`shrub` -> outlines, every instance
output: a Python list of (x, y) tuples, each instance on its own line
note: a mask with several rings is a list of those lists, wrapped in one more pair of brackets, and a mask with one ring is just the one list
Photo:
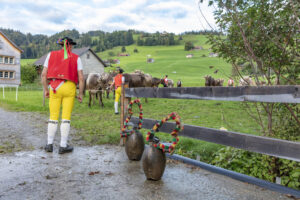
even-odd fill
[(113, 51), (109, 51), (108, 54), (111, 58), (112, 57), (116, 55)]
[(194, 46), (192, 42), (191, 41), (187, 41), (186, 43), (185, 41), (185, 45), (184, 50), (187, 51), (188, 51), (194, 48)]
[(34, 66), (30, 65), (26, 64), (28, 65), (21, 65), (21, 82), (24, 83), (33, 83), (34, 81), (37, 77), (37, 73)]
[(275, 183), (276, 177), (281, 177), (281, 184), (295, 189), (300, 189), (300, 163), (294, 161), (283, 159), (273, 157), (269, 156), (237, 149), (235, 148), (227, 147), (221, 149), (217, 152), (212, 164), (227, 169), (262, 179)]

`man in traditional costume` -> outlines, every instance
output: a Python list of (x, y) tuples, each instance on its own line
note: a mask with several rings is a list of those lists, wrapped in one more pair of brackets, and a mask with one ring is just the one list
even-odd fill
[(163, 78), (164, 81), (164, 85), (163, 83), (164, 87), (168, 87), (168, 75), (165, 75), (164, 80)]
[(84, 81), (82, 65), (80, 57), (72, 52), (72, 46), (77, 44), (70, 38), (66, 37), (58, 40), (57, 43), (62, 46), (62, 49), (57, 51), (53, 51), (49, 53), (45, 61), (42, 73), (42, 81), (44, 89), (44, 94), (46, 98), (50, 97), (49, 102), (50, 118), (48, 123), (47, 136), (48, 134), (47, 144), (45, 147), (45, 151), (49, 152), (53, 152), (53, 142), (57, 130), (60, 111), (60, 108), (62, 104), (61, 126), (60, 124), (61, 139), (58, 153), (61, 154), (73, 151), (73, 147), (68, 145), (67, 143), (70, 130), (70, 120), (76, 94), (76, 86), (79, 82), (79, 94), (77, 98), (80, 103), (82, 102), (84, 85)]
[(118, 70), (118, 74), (114, 77), (113, 83), (111, 87), (115, 86), (115, 101), (114, 106), (115, 110), (115, 114), (119, 114), (118, 109), (118, 103), (120, 99), (122, 91), (122, 83), (123, 85), (125, 81), (125, 77), (123, 75), (124, 70), (120, 68), (116, 69)]

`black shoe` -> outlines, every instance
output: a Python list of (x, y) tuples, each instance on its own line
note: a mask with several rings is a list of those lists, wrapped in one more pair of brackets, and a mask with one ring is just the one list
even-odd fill
[(61, 154), (68, 153), (73, 151), (73, 147), (68, 145), (65, 147), (59, 147), (59, 149), (58, 153)]
[(119, 113), (120, 112), (116, 112), (115, 115), (118, 115)]
[(47, 144), (44, 148), (46, 152), (53, 152), (53, 144)]

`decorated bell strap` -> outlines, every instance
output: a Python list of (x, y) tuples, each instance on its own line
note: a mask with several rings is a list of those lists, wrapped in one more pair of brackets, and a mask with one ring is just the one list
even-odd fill
[[(160, 149), (164, 152), (166, 151), (170, 153), (173, 153), (177, 144), (179, 140), (179, 139), (178, 135), (179, 131), (183, 130), (183, 126), (181, 122), (180, 117), (177, 113), (173, 112), (160, 121), (157, 122), (153, 127), (147, 134), (146, 139), (146, 141), (151, 142), (153, 147)], [(159, 139), (154, 137), (156, 132), (160, 131), (158, 130), (162, 125), (164, 123), (170, 119), (175, 120), (176, 124), (176, 125), (175, 129), (171, 132), (171, 134), (173, 138), (171, 142), (169, 143), (165, 143), (159, 142)]]
[(125, 121), (124, 124), (123, 129), (122, 127), (121, 134), (120, 132), (121, 137), (126, 137), (130, 135), (136, 131), (135, 129), (129, 130), (128, 129), (128, 123), (129, 123), (131, 118), (133, 114), (132, 109), (133, 104), (137, 104), (139, 108), (140, 113), (139, 114), (139, 120), (137, 129), (141, 129), (142, 128), (143, 118), (143, 112), (141, 103), (139, 99), (136, 99), (131, 101), (128, 106), (128, 116)]

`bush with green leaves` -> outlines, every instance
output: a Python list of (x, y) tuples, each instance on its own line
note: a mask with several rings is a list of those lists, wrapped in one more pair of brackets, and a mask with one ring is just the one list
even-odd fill
[(212, 162), (214, 165), (240, 173), (245, 174), (272, 182), (276, 182), (276, 177), (281, 177), (281, 184), (295, 189), (300, 189), (300, 163), (295, 161), (277, 158), (257, 153), (254, 153), (230, 147), (226, 147), (221, 149), (217, 152), (213, 161)]
[(22, 84), (27, 83), (33, 83), (37, 77), (37, 73), (35, 67), (31, 65), (21, 65), (21, 80)]
[(112, 57), (116, 55), (115, 52), (111, 51), (109, 51), (108, 54), (111, 58)]
[(190, 41), (186, 41), (188, 42), (185, 42), (184, 50), (187, 51), (192, 50), (194, 48), (194, 44)]

